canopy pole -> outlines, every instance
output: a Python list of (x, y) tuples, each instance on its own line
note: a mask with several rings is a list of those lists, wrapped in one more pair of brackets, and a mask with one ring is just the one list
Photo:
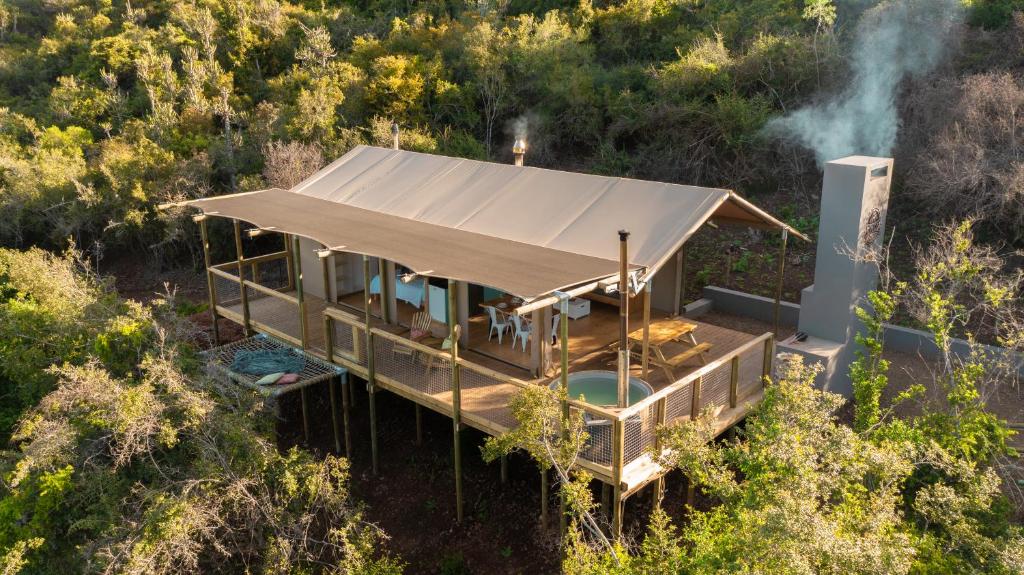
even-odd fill
[(240, 297), (243, 315), (243, 328), (245, 336), (248, 337), (252, 335), (252, 330), (250, 324), (250, 313), (249, 309), (247, 289), (245, 285), (244, 264), (244, 257), (241, 230), (239, 220), (233, 219), (233, 225), (234, 231), (237, 261), (237, 271), (239, 279)]
[(449, 279), (447, 294), (449, 334), (451, 361), (452, 366), (451, 379), (453, 410), (453, 452), (455, 479), (456, 503), (456, 518), (458, 523), (462, 523), (463, 517), (462, 469), (461, 448), (461, 404), (460, 371), (458, 362), (459, 330), (457, 307), (457, 284), (455, 280)]
[(777, 336), (779, 332), (780, 322), (781, 299), (783, 287), (786, 253), (788, 237), (788, 228), (783, 228), (781, 232), (781, 242), (778, 267), (775, 297), (774, 302), (774, 332)]
[(373, 475), (377, 476), (379, 471), (378, 458), (378, 439), (377, 434), (375, 370), (374, 351), (372, 328), (370, 285), (370, 261), (369, 256), (363, 254), (364, 296), (364, 306), (366, 341), (367, 373), (367, 383), (370, 423), (371, 457), (371, 466)]
[(619, 316), (619, 349), (618, 366), (617, 405), (621, 408), (627, 407), (628, 397), (629, 364), (628, 321), (629, 290), (628, 283), (628, 253), (627, 244), (630, 233), (625, 230), (618, 231), (620, 243), (620, 259), (619, 282), (618, 288), (620, 297)]
[(653, 277), (646, 282), (644, 290), (643, 315), (643, 330), (642, 353), (642, 378), (646, 380), (648, 376), (649, 358), (650, 322), (651, 302)]
[(200, 230), (203, 249), (205, 269), (208, 285), (209, 306), (210, 310), (212, 325), (212, 332), (214, 345), (219, 345), (220, 341), (218, 320), (216, 286), (213, 273), (210, 271), (211, 265), (210, 245), (207, 225), (205, 216), (197, 216)]

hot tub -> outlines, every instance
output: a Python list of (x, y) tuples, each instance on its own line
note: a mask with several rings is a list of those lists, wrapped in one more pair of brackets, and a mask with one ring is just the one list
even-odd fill
[[(594, 405), (605, 406), (617, 406), (617, 376), (616, 372), (604, 370), (588, 370), (569, 373), (568, 378), (569, 394), (571, 398), (578, 399), (583, 396), (586, 402)], [(629, 381), (628, 404), (631, 405), (651, 395), (654, 391), (647, 383), (636, 377), (631, 376)], [(560, 380), (556, 380), (550, 384), (551, 389), (556, 389), (560, 384)]]

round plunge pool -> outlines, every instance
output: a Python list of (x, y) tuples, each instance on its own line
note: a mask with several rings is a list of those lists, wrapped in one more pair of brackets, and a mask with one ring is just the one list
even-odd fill
[[(576, 399), (584, 398), (587, 403), (600, 406), (617, 406), (617, 375), (614, 371), (600, 370), (588, 370), (570, 373), (568, 377), (569, 397)], [(629, 381), (628, 404), (631, 405), (646, 398), (652, 394), (653, 390), (647, 383), (636, 377), (631, 376)], [(550, 389), (556, 389), (560, 384), (560, 380), (556, 380), (550, 384)]]

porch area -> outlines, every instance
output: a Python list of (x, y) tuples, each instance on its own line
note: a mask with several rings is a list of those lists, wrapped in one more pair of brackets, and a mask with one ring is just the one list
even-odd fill
[[(505, 432), (517, 425), (508, 405), (517, 392), (528, 385), (548, 385), (559, 378), (556, 369), (537, 377), (528, 366), (532, 350), (544, 330), (537, 330), (527, 342), (526, 352), (511, 343), (507, 333), (500, 344), (495, 336), (488, 340), (490, 317), (479, 313), (468, 318), (469, 329), (456, 357), (439, 345), (426, 345), (412, 339), (409, 325), (419, 309), (402, 301), (388, 322), (381, 317), (380, 297), (360, 311), (363, 291), (341, 296), (336, 304), (299, 291), (286, 270), (291, 254), (286, 251), (210, 267), (209, 272), (216, 313), (253, 331), (269, 334), (346, 368), (352, 373), (417, 404), (494, 436)], [(751, 334), (689, 319), (696, 342), (707, 345), (703, 360), (696, 354), (672, 371), (649, 365), (645, 375), (639, 354), (630, 364), (630, 374), (648, 383), (655, 393), (625, 409), (570, 400), (572, 408), (584, 414), (590, 438), (580, 463), (598, 479), (610, 485), (618, 476), (623, 500), (665, 473), (653, 460), (658, 425), (685, 420), (710, 407), (722, 432), (743, 418), (761, 396), (763, 378), (770, 366), (773, 341), (772, 333)], [(569, 372), (615, 369), (619, 308), (602, 301), (592, 301), (589, 315), (569, 321)], [(688, 343), (670, 341), (665, 348), (669, 356), (692, 345)], [(670, 314), (649, 309), (651, 324), (670, 318)], [(631, 310), (631, 324), (643, 326), (643, 309)], [(430, 328), (441, 337), (449, 327), (436, 321)], [(246, 278), (258, 278), (267, 285), (238, 277), (239, 268)], [(545, 353), (557, 352), (557, 347), (541, 346)]]

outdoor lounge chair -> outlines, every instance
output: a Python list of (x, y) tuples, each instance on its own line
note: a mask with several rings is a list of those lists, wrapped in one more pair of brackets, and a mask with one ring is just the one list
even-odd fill
[(495, 307), (491, 306), (486, 306), (485, 308), (490, 320), (490, 324), (488, 336), (488, 340), (489, 342), (496, 331), (500, 346), (503, 334), (511, 327), (504, 315), (498, 313)]

